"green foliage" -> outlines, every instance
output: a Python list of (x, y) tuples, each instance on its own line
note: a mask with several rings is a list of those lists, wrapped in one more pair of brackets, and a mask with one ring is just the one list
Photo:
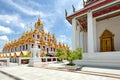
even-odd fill
[(31, 55), (27, 55), (23, 56), (22, 54), (22, 58), (26, 58), (24, 57), (29, 58), (30, 56)]
[(78, 48), (74, 51), (67, 50), (66, 52), (67, 56), (67, 60), (72, 61), (70, 60), (82, 59), (82, 48)]
[(60, 59), (58, 60), (66, 59), (71, 62), (69, 63), (72, 64), (73, 64), (72, 61), (78, 59), (82, 59), (82, 48), (78, 48), (74, 51), (68, 50), (57, 49), (56, 53), (57, 51), (56, 56)]
[(75, 50), (78, 56), (78, 59), (82, 59), (82, 48), (78, 48)]
[(56, 49), (56, 55), (59, 59), (60, 60), (67, 58), (66, 57), (65, 51), (61, 49)]

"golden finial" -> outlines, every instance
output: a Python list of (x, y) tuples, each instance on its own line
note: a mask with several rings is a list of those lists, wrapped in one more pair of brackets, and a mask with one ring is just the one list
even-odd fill
[(32, 21), (30, 24), (30, 33), (32, 30)]
[(38, 20), (37, 22), (41, 22), (40, 19), (40, 15), (39, 13)]

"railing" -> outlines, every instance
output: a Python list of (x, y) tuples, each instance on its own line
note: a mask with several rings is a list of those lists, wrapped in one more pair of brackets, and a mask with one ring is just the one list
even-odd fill
[[(44, 63), (45, 62), (57, 62), (58, 61), (58, 57), (41, 57), (37, 58), (39, 61)], [(18, 58), (18, 61), (17, 61), (19, 65), (22, 64), (28, 64), (30, 59), (31, 58)]]
[(0, 66), (9, 66), (10, 60), (9, 58), (0, 58)]

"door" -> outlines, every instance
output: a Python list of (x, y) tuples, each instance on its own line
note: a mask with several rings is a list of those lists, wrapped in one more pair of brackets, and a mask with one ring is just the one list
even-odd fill
[(102, 40), (102, 52), (112, 51), (112, 43), (111, 38), (106, 38)]
[(113, 35), (111, 31), (110, 33), (110, 31), (106, 29), (102, 34), (100, 37), (100, 51), (102, 52), (115, 51), (114, 46), (114, 33)]

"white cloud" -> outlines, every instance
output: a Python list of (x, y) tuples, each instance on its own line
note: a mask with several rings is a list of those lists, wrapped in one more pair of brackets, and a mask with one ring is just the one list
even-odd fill
[(61, 35), (57, 38), (58, 42), (64, 43), (69, 45), (69, 46), (71, 50), (71, 42), (70, 38), (65, 35)]
[(5, 44), (5, 43), (9, 41), (8, 37), (5, 35), (1, 36), (0, 37), (0, 52), (1, 52), (3, 47)]
[(0, 36), (0, 41), (3, 41), (8, 42), (9, 40), (7, 36), (5, 34), (4, 36)]
[(23, 29), (25, 26), (25, 24), (24, 23), (20, 23), (20, 25)]
[[(28, 0), (27, 3), (28, 4), (32, 4), (28, 6), (26, 5), (22, 5), (22, 7), (19, 3), (15, 3), (13, 0), (9, 0), (5, 2), (11, 5), (15, 7), (13, 8), (15, 8), (20, 11), (28, 15), (35, 16), (33, 15), (38, 16), (39, 15), (43, 17), (47, 17), (51, 15), (51, 14), (41, 12), (41, 11), (33, 9), (32, 8), (33, 5), (38, 7), (36, 8), (39, 9), (40, 4), (36, 3), (32, 1), (30, 1)], [(25, 1), (23, 0), (22, 3), (25, 3)], [(30, 6), (31, 6), (31, 7), (30, 8)]]
[(7, 23), (13, 22), (14, 21), (18, 21), (18, 16), (16, 15), (0, 15), (0, 20), (5, 21)]
[(0, 15), (0, 21), (3, 22), (4, 22), (11, 25), (18, 26), (22, 28), (26, 27), (25, 26), (24, 22), (23, 22), (19, 16), (20, 15)]
[(0, 52), (2, 52), (2, 49), (0, 49)]
[(74, 5), (74, 6), (76, 10), (76, 11), (82, 8), (83, 6), (83, 0), (56, 0), (55, 4), (55, 8), (57, 12), (63, 15), (63, 12), (66, 8), (68, 12), (68, 14), (74, 13), (72, 11), (72, 5)]
[(4, 26), (0, 26), (0, 32), (3, 34), (9, 34), (14, 32), (9, 28)]
[(65, 25), (67, 30), (71, 30), (71, 24), (66, 20), (64, 20)]
[(59, 42), (65, 43), (67, 41), (67, 37), (64, 35), (60, 35), (58, 39), (58, 43)]
[(58, 42), (66, 43), (70, 43), (70, 39), (65, 35), (60, 35), (57, 40), (58, 40)]

